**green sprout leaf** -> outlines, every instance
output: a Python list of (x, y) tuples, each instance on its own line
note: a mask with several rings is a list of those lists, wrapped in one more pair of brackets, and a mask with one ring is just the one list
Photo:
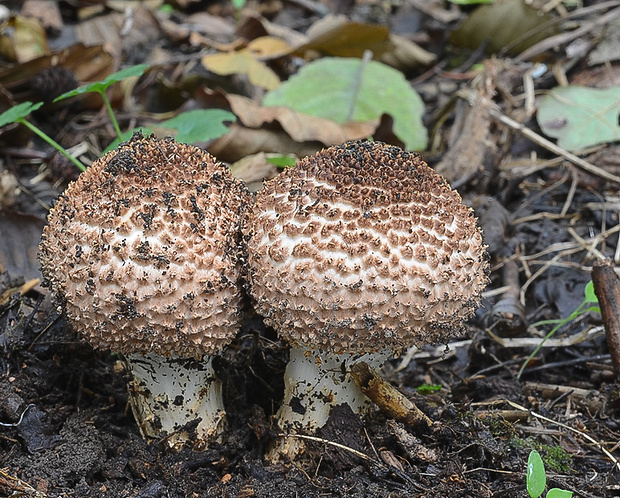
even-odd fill
[(91, 83), (65, 93), (53, 100), (55, 102), (86, 93), (103, 93), (113, 84), (128, 78), (131, 77), (140, 76), (148, 69), (149, 65), (145, 64), (139, 64), (108, 75), (104, 80)]
[(527, 465), (526, 482), (527, 490), (531, 498), (538, 498), (544, 492), (546, 485), (546, 477), (544, 464), (540, 455), (536, 450), (532, 450), (529, 455)]
[(158, 127), (170, 128), (178, 132), (175, 137), (176, 141), (188, 143), (205, 142), (219, 137), (223, 135), (228, 131), (228, 127), (223, 123), (236, 121), (236, 116), (231, 112), (220, 109), (200, 109), (182, 113), (175, 117), (159, 123)]
[(273, 164), (278, 167), (286, 168), (295, 166), (297, 161), (295, 157), (287, 155), (277, 155), (275, 156), (270, 156), (266, 157), (267, 162)]
[(419, 386), (418, 385), (417, 390), (419, 394), (427, 395), (441, 390), (442, 386), (441, 385), (427, 384), (423, 384)]
[(129, 140), (132, 136), (134, 132), (139, 131), (146, 135), (153, 133), (159, 136), (172, 135), (177, 141), (192, 144), (198, 142), (204, 142), (218, 138), (228, 132), (228, 128), (224, 122), (232, 122), (236, 121), (236, 116), (228, 111), (217, 109), (203, 109), (201, 110), (195, 110), (182, 113), (175, 117), (158, 123), (154, 123), (149, 127), (138, 127), (123, 133), (115, 140), (107, 146), (104, 152), (107, 152), (117, 147), (119, 143)]
[(45, 133), (37, 127), (25, 119), (30, 113), (42, 106), (42, 103), (33, 104), (30, 102), (23, 102), (0, 114), (0, 127), (14, 122), (22, 124), (74, 163), (75, 166), (81, 171), (85, 171), (85, 167), (80, 161), (69, 154), (65, 148), (64, 148)]
[(556, 488), (554, 488), (549, 490), (546, 496), (546, 498), (570, 498), (573, 496), (573, 492)]
[(586, 298), (583, 300), (587, 303), (598, 303), (598, 298), (595, 293), (594, 289), (594, 285), (592, 280), (590, 280), (586, 285), (584, 291), (584, 297)]
[(580, 305), (567, 317), (559, 319), (545, 320), (534, 323), (529, 326), (536, 327), (544, 325), (554, 325), (541, 342), (527, 358), (521, 367), (517, 375), (519, 380), (526, 367), (543, 346), (546, 341), (565, 325), (582, 315), (589, 312), (594, 312), (601, 313), (600, 306), (587, 306), (591, 303), (599, 303), (594, 291), (593, 282), (589, 280), (584, 289), (584, 299)]
[(33, 104), (30, 102), (24, 102), (17, 105), (0, 114), (0, 127), (7, 125), (12, 123), (19, 122), (28, 115), (42, 106), (42, 103)]
[(427, 131), (422, 122), (424, 107), (422, 100), (401, 72), (377, 61), (365, 61), (354, 58), (327, 57), (307, 64), (295, 75), (275, 89), (266, 94), (263, 102), (264, 106), (286, 106), (305, 114), (330, 119), (338, 123), (371, 121), (380, 118), (384, 113), (389, 115), (394, 119), (393, 131), (409, 150), (424, 150), (427, 145)]

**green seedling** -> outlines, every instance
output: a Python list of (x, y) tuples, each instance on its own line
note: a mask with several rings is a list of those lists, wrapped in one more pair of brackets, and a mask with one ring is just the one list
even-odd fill
[(146, 64), (139, 64), (108, 75), (104, 80), (91, 83), (65, 93), (53, 100), (55, 102), (86, 93), (98, 93), (102, 98), (114, 127), (117, 137), (121, 140), (122, 134), (119, 125), (106, 93), (108, 88), (115, 83), (131, 77), (139, 77), (150, 67)]
[(271, 156), (266, 158), (267, 162), (273, 164), (278, 167), (289, 168), (295, 166), (297, 161), (294, 156), (286, 155), (277, 155)]
[(595, 304), (598, 304), (598, 299), (594, 291), (593, 282), (589, 281), (584, 290), (584, 299), (580, 305), (567, 317), (561, 319), (545, 320), (537, 322), (531, 325), (533, 327), (548, 325), (554, 325), (554, 326), (532, 353), (528, 356), (518, 373), (517, 378), (518, 380), (529, 363), (541, 349), (546, 341), (550, 338), (561, 328), (566, 324), (577, 319), (580, 316), (589, 312), (601, 312), (600, 307)]
[(38, 103), (34, 104), (30, 102), (24, 102), (9, 109), (0, 115), (0, 127), (13, 123), (19, 123), (25, 126), (73, 162), (80, 171), (85, 171), (85, 166), (77, 159), (70, 155), (68, 151), (37, 127), (25, 119), (29, 114), (42, 106), (42, 103)]
[[(543, 461), (540, 455), (536, 450), (532, 450), (529, 455), (526, 474), (526, 485), (530, 498), (538, 498), (542, 495), (546, 487), (546, 474)], [(545, 498), (571, 498), (573, 493), (569, 491), (557, 488), (553, 488), (548, 491)]]
[(442, 386), (441, 385), (427, 384), (423, 384), (417, 387), (417, 392), (422, 395), (428, 395), (441, 390)]
[(199, 109), (182, 113), (172, 118), (153, 125), (152, 127), (138, 127), (121, 134), (120, 138), (115, 140), (103, 151), (106, 152), (116, 147), (120, 142), (128, 140), (132, 136), (134, 132), (140, 130), (145, 134), (149, 134), (153, 132), (159, 135), (174, 134), (175, 138), (178, 142), (188, 143), (207, 142), (223, 135), (229, 130), (224, 122), (232, 122), (236, 121), (236, 116), (232, 113), (228, 111), (220, 109)]

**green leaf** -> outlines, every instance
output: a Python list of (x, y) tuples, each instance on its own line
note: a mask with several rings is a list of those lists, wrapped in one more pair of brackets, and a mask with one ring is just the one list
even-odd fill
[(469, 48), (473, 50), (483, 47), (487, 53), (496, 53), (508, 49), (508, 53), (515, 55), (520, 53), (529, 47), (554, 34), (554, 28), (545, 27), (554, 18), (548, 13), (543, 13), (539, 8), (521, 0), (497, 0), (491, 4), (478, 6), (450, 35), (450, 42), (460, 48)]
[(275, 156), (270, 156), (266, 157), (267, 162), (271, 163), (278, 167), (291, 167), (295, 166), (296, 162), (297, 162), (295, 157), (287, 155), (279, 155)]
[(427, 384), (423, 384), (419, 386), (418, 385), (417, 390), (419, 394), (427, 395), (437, 391), (440, 391), (442, 387), (441, 385)]
[(30, 102), (24, 102), (14, 106), (1, 114), (0, 115), (0, 127), (4, 126), (8, 124), (16, 122), (19, 120), (24, 118), (34, 111), (41, 107), (42, 103), (33, 104)]
[(598, 298), (595, 293), (594, 288), (593, 282), (591, 279), (586, 285), (584, 289), (584, 295), (585, 297), (584, 302), (589, 303), (598, 303)]
[(148, 69), (149, 65), (145, 64), (139, 64), (108, 75), (104, 80), (91, 83), (65, 93), (54, 99), (54, 102), (78, 95), (94, 92), (99, 93), (104, 93), (108, 87), (115, 83), (131, 77), (140, 76)]
[(527, 466), (526, 483), (528, 492), (531, 498), (537, 498), (542, 495), (546, 486), (546, 477), (544, 465), (541, 456), (536, 450), (532, 450), (529, 455)]
[(243, 8), (245, 6), (246, 2), (246, 0), (231, 0), (232, 5), (235, 10), (239, 10)]
[(138, 127), (122, 133), (121, 138), (115, 140), (107, 146), (104, 152), (107, 152), (117, 147), (121, 142), (129, 140), (135, 131), (140, 131), (145, 135), (149, 135), (154, 132), (158, 136), (173, 135), (178, 142), (189, 143), (203, 142), (218, 138), (226, 133), (230, 129), (223, 123), (229, 121), (236, 121), (236, 116), (228, 111), (217, 109), (210, 109), (206, 110), (195, 110), (182, 113), (175, 117), (156, 124), (155, 123), (149, 127)]
[(558, 145), (569, 151), (574, 151), (598, 144), (616, 141), (620, 140), (620, 86), (603, 89), (599, 89), (576, 86), (568, 86), (554, 89), (540, 101), (537, 116), (538, 123), (545, 134), (558, 139)]
[(334, 57), (321, 59), (307, 64), (295, 75), (274, 90), (267, 93), (262, 104), (266, 106), (287, 106), (299, 112), (332, 120), (338, 123), (353, 121), (368, 121), (380, 118), (382, 114), (386, 113), (394, 119), (393, 131), (409, 150), (424, 150), (427, 145), (427, 132), (422, 122), (424, 107), (422, 100), (405, 78), (401, 72), (379, 62), (373, 61), (365, 62), (359, 59)]
[(554, 488), (549, 490), (546, 496), (546, 498), (570, 498), (573, 496), (573, 492), (556, 488)]
[(174, 136), (177, 141), (187, 143), (205, 142), (219, 137), (228, 132), (228, 127), (223, 123), (236, 121), (236, 116), (230, 112), (220, 109), (200, 109), (182, 113), (175, 117), (159, 123), (159, 127), (175, 129), (178, 133)]

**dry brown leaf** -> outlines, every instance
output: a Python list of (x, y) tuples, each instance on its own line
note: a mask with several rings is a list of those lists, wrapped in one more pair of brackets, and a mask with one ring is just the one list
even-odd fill
[(208, 151), (222, 161), (233, 163), (243, 157), (261, 152), (267, 152), (285, 154), (292, 154), (302, 157), (312, 154), (321, 148), (321, 144), (317, 142), (308, 142), (300, 143), (293, 140), (286, 132), (278, 130), (258, 129), (247, 128), (235, 123), (230, 126), (230, 131), (218, 139), (208, 147)]
[(263, 152), (250, 155), (243, 157), (234, 163), (230, 165), (231, 172), (234, 176), (243, 180), (252, 192), (258, 189), (263, 180), (275, 177), (278, 173), (277, 167), (268, 161), (269, 154)]
[(410, 69), (421, 66), (428, 66), (436, 60), (436, 55), (425, 50), (415, 43), (405, 37), (391, 34), (390, 39), (393, 46), (392, 50), (386, 51), (380, 58), (381, 62), (405, 72)]
[(341, 125), (333, 121), (318, 117), (306, 115), (285, 107), (262, 107), (250, 99), (237, 95), (227, 95), (232, 110), (244, 125), (251, 128), (258, 128), (275, 121), (297, 142), (318, 141), (325, 145), (339, 144), (349, 140), (361, 139), (372, 135), (378, 125), (378, 121), (345, 123)]
[(6, 21), (0, 25), (0, 56), (9, 61), (16, 61), (19, 63), (24, 63), (45, 55), (49, 53), (46, 34), (44, 29), (37, 20), (28, 18), (18, 15), (13, 15)]
[(350, 22), (345, 16), (328, 15), (313, 24), (308, 30), (309, 41), (295, 48), (295, 53), (302, 54), (310, 50), (316, 50), (332, 56), (353, 57), (361, 57), (366, 50), (371, 50), (376, 58), (392, 48), (391, 42), (389, 38), (389, 28), (379, 25)]
[(43, 0), (25, 0), (21, 10), (21, 15), (25, 17), (33, 18), (39, 21), (44, 28), (59, 32), (63, 29), (63, 22), (58, 5), (57, 1)]

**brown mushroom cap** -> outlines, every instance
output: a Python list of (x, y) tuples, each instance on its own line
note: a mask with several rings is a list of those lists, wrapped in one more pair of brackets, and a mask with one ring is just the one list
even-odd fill
[(245, 220), (250, 292), (266, 322), (292, 343), (340, 352), (376, 351), (387, 348), (398, 350), (404, 347), (442, 341), (459, 331), (478, 306), (481, 292), (487, 283), (488, 263), (481, 234), (472, 212), (445, 180), (426, 165), (419, 156), (379, 142), (354, 142), (326, 149), (306, 158), (265, 185)]
[(172, 138), (160, 140), (136, 134), (132, 139), (97, 160), (60, 197), (49, 215), (40, 246), (41, 271), (63, 303), (69, 322), (95, 347), (125, 353), (156, 353), (163, 356), (196, 357), (218, 352), (234, 337), (240, 325), (242, 300), (240, 281), (241, 271), (239, 248), (241, 212), (249, 198), (245, 187), (232, 177), (227, 167), (197, 147), (176, 143)]

